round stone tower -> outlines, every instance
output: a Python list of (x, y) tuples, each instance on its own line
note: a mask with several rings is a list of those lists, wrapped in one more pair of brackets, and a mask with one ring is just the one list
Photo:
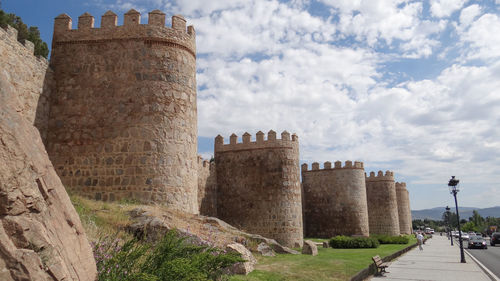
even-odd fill
[(242, 143), (238, 143), (236, 134), (231, 135), (229, 144), (224, 144), (224, 139), (220, 135), (215, 138), (215, 156), (216, 176), (218, 185), (217, 204), (217, 216), (226, 222), (245, 231), (271, 238), (288, 247), (301, 247), (303, 242), (302, 205), (302, 201), (299, 168), (299, 149), (298, 138), (295, 134), (291, 136), (286, 131), (281, 134), (281, 139), (276, 139), (275, 131), (269, 131), (267, 140), (264, 140), (264, 133), (260, 132), (257, 133), (255, 142), (251, 142), (251, 134), (245, 133), (242, 138)]
[(313, 163), (310, 171), (307, 164), (302, 164), (302, 175), (304, 198), (304, 217), (305, 233), (306, 237), (330, 238), (337, 235), (352, 235), (369, 236), (369, 227), (364, 167), (362, 162), (356, 162), (346, 161), (343, 168), (341, 161), (336, 161), (334, 167), (331, 166), (331, 162), (324, 162), (324, 169), (319, 169), (319, 163)]
[(400, 232), (402, 234), (412, 234), (412, 221), (409, 194), (408, 190), (406, 188), (406, 183), (402, 182), (396, 182), (395, 184), (397, 197), (398, 209)]
[(51, 100), (48, 141), (48, 153), (63, 183), (70, 190), (100, 200), (117, 200), (123, 198), (131, 198), (144, 202), (156, 202), (197, 214), (197, 143), (196, 64), (195, 32), (192, 26), (187, 27), (184, 17), (176, 15), (172, 17), (172, 27), (165, 27), (165, 14), (157, 10), (150, 12), (147, 24), (140, 24), (140, 14), (133, 9), (125, 14), (123, 26), (117, 26), (117, 15), (109, 11), (102, 16), (100, 28), (94, 28), (94, 18), (86, 12), (78, 18), (78, 29), (72, 29), (72, 19), (64, 13), (55, 19), (52, 53), (50, 63), (56, 76), (56, 88)]
[(383, 234), (395, 236), (400, 234), (398, 208), (395, 184), (393, 172), (386, 171), (385, 176), (382, 171), (379, 171), (376, 177), (374, 172), (370, 172), (370, 176), (366, 178), (366, 188), (370, 234)]

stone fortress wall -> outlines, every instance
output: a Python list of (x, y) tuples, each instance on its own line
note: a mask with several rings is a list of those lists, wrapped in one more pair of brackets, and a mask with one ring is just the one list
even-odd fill
[(242, 137), (242, 142), (238, 143), (236, 134), (230, 135), (230, 144), (225, 144), (222, 136), (217, 136), (215, 140), (215, 156), (217, 184), (217, 216), (228, 223), (249, 232), (272, 238), (289, 247), (302, 247), (303, 239), (302, 204), (299, 165), (299, 148), (298, 137), (285, 131), (281, 135), (281, 139), (276, 139), (276, 133), (270, 130), (265, 141), (263, 132), (257, 132), (255, 141), (251, 141), (251, 134), (245, 133)]
[(233, 134), (228, 145), (220, 135), (215, 140), (215, 162), (204, 161), (197, 156), (197, 123), (195, 61), (195, 35), (193, 27), (186, 27), (186, 21), (180, 16), (172, 16), (172, 28), (165, 26), (165, 14), (156, 10), (149, 13), (149, 24), (140, 24), (140, 14), (132, 9), (125, 16), (123, 26), (117, 26), (117, 15), (108, 11), (102, 17), (100, 28), (93, 28), (94, 17), (86, 13), (79, 17), (77, 29), (72, 29), (72, 19), (64, 14), (56, 18), (50, 67), (45, 59), (33, 57), (33, 46), (29, 41), (23, 45), (17, 42), (14, 28), (0, 29), (0, 62), (4, 71), (0, 73), (0, 96), (6, 86), (18, 93), (18, 101), (12, 103), (12, 107), (37, 125), (42, 137), (47, 136), (45, 143), (53, 164), (67, 189), (91, 198), (108, 201), (124, 198), (134, 198), (144, 202), (157, 202), (188, 212), (218, 217), (245, 230), (275, 239), (286, 245), (295, 247), (302, 244), (304, 224), (307, 236), (360, 235), (383, 232), (382, 227), (390, 229), (387, 234), (396, 235), (411, 229), (411, 216), (407, 189), (405, 195), (400, 185), (395, 185), (393, 174), (363, 177), (363, 163), (347, 161), (344, 167), (337, 161), (332, 169), (329, 161), (321, 171), (315, 162), (310, 171), (303, 167), (304, 196), (300, 185), (298, 136), (283, 132), (278, 140), (275, 132), (270, 131), (266, 141), (262, 132), (258, 132), (253, 142), (249, 133), (243, 134), (242, 143), (237, 142), (238, 137)]
[[(27, 119), (38, 128), (43, 141), (45, 140), (47, 129), (48, 107), (48, 99), (52, 86), (52, 71), (49, 67), (48, 61), (44, 58), (39, 56), (34, 56), (34, 44), (26, 40), (23, 44), (17, 41), (18, 31), (9, 25), (6, 29), (0, 28), (0, 64), (4, 83), (8, 84), (17, 95), (16, 108), (13, 109)], [(4, 91), (8, 85), (1, 85), (0, 93), (5, 95)]]
[(376, 177), (374, 172), (370, 172), (370, 176), (366, 178), (366, 188), (370, 233), (373, 234), (399, 235), (400, 231), (398, 211), (398, 205), (393, 171), (386, 171), (385, 176), (382, 171), (379, 171)]
[(346, 235), (369, 236), (369, 230), (367, 202), (364, 167), (362, 162), (358, 162), (346, 161), (343, 167), (341, 161), (336, 161), (333, 168), (330, 162), (325, 162), (323, 170), (319, 168), (319, 163), (313, 163), (310, 171), (307, 164), (302, 164), (302, 176), (304, 211), (304, 230), (306, 237), (329, 238), (336, 235)]
[(199, 213), (206, 216), (217, 217), (217, 181), (215, 167), (215, 161), (211, 162), (207, 160), (203, 160), (201, 156), (198, 156), (198, 203)]
[(402, 182), (396, 182), (395, 184), (398, 208), (398, 212), (400, 231), (401, 234), (412, 234), (412, 221), (409, 194), (408, 190), (406, 188), (406, 183)]
[(45, 58), (34, 56), (34, 45), (28, 41), (20, 44), (17, 40), (17, 30), (9, 26), (0, 30), (0, 227), (0, 280), (95, 280), (97, 271), (91, 248), (79, 217), (74, 208), (49, 159), (40, 135), (48, 112), (46, 91), (51, 79), (51, 71)]
[(165, 14), (157, 10), (149, 13), (148, 24), (140, 24), (140, 14), (133, 9), (124, 15), (124, 26), (117, 26), (117, 15), (108, 10), (102, 17), (100, 28), (94, 27), (94, 18), (86, 12), (78, 18), (78, 29), (72, 29), (72, 19), (64, 13), (55, 19), (51, 59), (50, 63), (55, 75), (55, 89), (51, 97), (47, 151), (64, 185), (71, 191), (99, 200), (118, 200), (122, 198), (132, 198), (144, 202), (159, 202), (174, 208), (198, 214), (198, 185), (196, 79), (196, 61), (195, 32), (192, 26), (186, 27), (186, 22), (182, 16), (172, 16), (172, 28), (165, 26)]

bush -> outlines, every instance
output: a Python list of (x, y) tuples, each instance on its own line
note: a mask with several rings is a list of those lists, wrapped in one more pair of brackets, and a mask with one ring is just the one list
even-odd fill
[(380, 245), (377, 239), (370, 237), (355, 237), (341, 236), (337, 236), (330, 239), (329, 243), (332, 248), (376, 248)]
[(224, 276), (224, 269), (238, 262), (244, 261), (238, 253), (226, 253), (222, 250), (204, 245), (195, 245), (187, 243), (186, 237), (182, 237), (174, 231), (170, 231), (158, 242), (152, 245), (140, 242), (136, 239), (127, 240), (121, 247), (119, 240), (103, 240), (93, 246), (98, 272), (98, 280), (130, 280), (149, 281), (172, 280), (192, 280), (196, 281), (219, 280)]
[(400, 236), (380, 235), (373, 235), (370, 237), (372, 237), (378, 240), (380, 244), (408, 244), (410, 240), (409, 236)]

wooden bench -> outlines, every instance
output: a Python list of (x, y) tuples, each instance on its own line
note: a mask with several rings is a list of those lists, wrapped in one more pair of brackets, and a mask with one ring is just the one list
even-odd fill
[(376, 275), (383, 275), (383, 273), (387, 273), (387, 271), (385, 270), (389, 265), (389, 263), (384, 263), (380, 257), (381, 256), (377, 256), (379, 255), (372, 257), (372, 259), (377, 269), (377, 271)]

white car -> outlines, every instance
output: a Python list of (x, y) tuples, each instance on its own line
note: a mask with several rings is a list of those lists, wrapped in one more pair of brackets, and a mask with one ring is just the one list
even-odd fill
[(469, 240), (470, 236), (469, 238), (469, 234), (465, 233), (462, 233), (462, 240)]

